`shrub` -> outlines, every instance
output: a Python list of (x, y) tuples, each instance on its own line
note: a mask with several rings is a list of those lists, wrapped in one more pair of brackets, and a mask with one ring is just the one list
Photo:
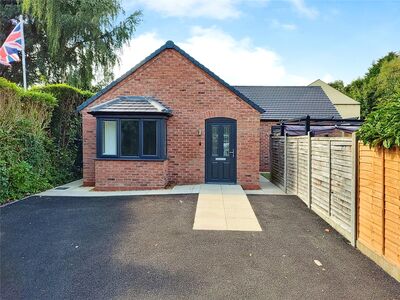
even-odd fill
[(81, 177), (82, 166), (81, 141), (81, 120), (75, 108), (88, 98), (92, 96), (91, 92), (84, 91), (62, 84), (51, 85), (42, 87), (36, 87), (26, 92), (15, 84), (0, 77), (0, 203), (19, 198), (25, 195), (38, 192), (49, 188)]
[(11, 131), (5, 131), (0, 128), (0, 204), (6, 200), (18, 198), (30, 193), (34, 193), (50, 187), (51, 186), (48, 179), (48, 171), (52, 166), (52, 162), (50, 161), (46, 147), (46, 141), (47, 137), (44, 135), (37, 135), (34, 124), (29, 120), (18, 120), (14, 125)]
[(9, 93), (13, 94), (15, 98), (21, 99), (24, 103), (33, 102), (42, 104), (46, 106), (53, 107), (57, 105), (57, 101), (55, 97), (50, 94), (43, 91), (38, 91), (30, 90), (26, 91), (14, 83), (11, 82), (0, 76), (0, 89), (2, 94)]
[(55, 148), (53, 152), (54, 156), (53, 158), (57, 165), (59, 170), (58, 174), (54, 174), (54, 178), (59, 178), (58, 181), (63, 182), (70, 181), (81, 177), (82, 169), (82, 143), (81, 118), (76, 109), (79, 105), (94, 94), (89, 91), (83, 91), (65, 84), (52, 84), (46, 86), (33, 88), (32, 90), (50, 94), (56, 98), (59, 105), (54, 108), (49, 126), (50, 134), (53, 139)]
[(367, 117), (364, 123), (358, 131), (358, 136), (364, 143), (374, 147), (378, 147), (391, 148), (396, 146), (400, 147), (400, 93), (396, 99), (390, 102), (381, 104), (371, 113)]
[(38, 134), (49, 125), (48, 124), (51, 119), (51, 112), (57, 104), (57, 101), (55, 97), (49, 94), (41, 92), (24, 91), (23, 89), (1, 77), (0, 78), (0, 128), (10, 131), (13, 127), (15, 123), (22, 119), (26, 119), (31, 120), (35, 130)]

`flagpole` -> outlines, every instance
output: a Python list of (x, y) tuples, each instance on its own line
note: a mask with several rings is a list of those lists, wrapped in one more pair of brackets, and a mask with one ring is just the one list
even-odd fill
[(22, 59), (23, 77), (23, 85), (25, 90), (27, 90), (27, 86), (26, 69), (25, 52), (25, 46), (24, 29), (23, 17), (21, 14), (19, 18), (21, 27), (21, 32), (22, 40), (21, 38), (22, 44)]

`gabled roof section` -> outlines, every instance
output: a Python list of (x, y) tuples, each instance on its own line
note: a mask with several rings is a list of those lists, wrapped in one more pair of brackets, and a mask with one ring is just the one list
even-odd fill
[(324, 91), (334, 105), (359, 105), (361, 104), (357, 101), (344, 94), (338, 90), (334, 88), (325, 82), (319, 79), (317, 79), (317, 80), (309, 84), (309, 86), (320, 86)]
[(142, 66), (157, 56), (162, 52), (167, 49), (173, 49), (189, 60), (192, 63), (218, 82), (228, 89), (255, 109), (261, 113), (265, 110), (262, 108), (232, 86), (227, 83), (203, 65), (196, 60), (183, 50), (176, 45), (175, 45), (173, 41), (167, 41), (165, 44), (146, 58), (123, 75), (117, 79), (112, 82), (96, 94), (81, 104), (77, 109), (78, 112), (82, 110), (110, 90), (115, 86), (133, 73)]
[(148, 114), (162, 114), (171, 115), (172, 111), (166, 107), (157, 100), (155, 98), (143, 96), (121, 96), (116, 98), (92, 107), (89, 111), (90, 114), (100, 114), (113, 113), (111, 114), (119, 113), (123, 114), (126, 113), (133, 114), (131, 113)]
[(324, 92), (321, 87), (317, 86), (236, 86), (235, 88), (244, 94), (255, 103), (262, 107), (266, 111), (261, 116), (261, 120), (284, 120), (298, 118), (308, 115), (313, 118), (335, 118), (340, 119), (341, 117), (333, 104)]

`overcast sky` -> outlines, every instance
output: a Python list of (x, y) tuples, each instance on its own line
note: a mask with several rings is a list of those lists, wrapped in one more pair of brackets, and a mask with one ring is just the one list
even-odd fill
[(192, 56), (232, 85), (305, 85), (319, 78), (326, 81), (341, 79), (348, 83), (366, 72), (372, 61), (384, 55), (388, 52), (400, 50), (400, 0), (342, 0), (338, 1), (330, 0), (311, 1), (306, 0), (124, 0), (122, 5), (128, 14), (138, 8), (143, 10), (143, 21), (139, 26), (134, 39), (121, 52), (121, 66), (116, 68), (116, 75), (119, 76), (162, 45), (168, 40), (172, 40)]

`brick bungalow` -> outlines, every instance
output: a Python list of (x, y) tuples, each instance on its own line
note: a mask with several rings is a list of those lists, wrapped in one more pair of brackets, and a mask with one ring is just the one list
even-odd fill
[(302, 87), (232, 87), (173, 43), (169, 41), (136, 66), (78, 107), (83, 119), (83, 178), (85, 186), (95, 186), (95, 190), (124, 190), (164, 188), (167, 184), (224, 183), (238, 183), (246, 189), (259, 189), (259, 171), (269, 170), (269, 139), (270, 127), (278, 121), (290, 117), (297, 117), (315, 112), (317, 117), (340, 116), (321, 88), (316, 86)]

